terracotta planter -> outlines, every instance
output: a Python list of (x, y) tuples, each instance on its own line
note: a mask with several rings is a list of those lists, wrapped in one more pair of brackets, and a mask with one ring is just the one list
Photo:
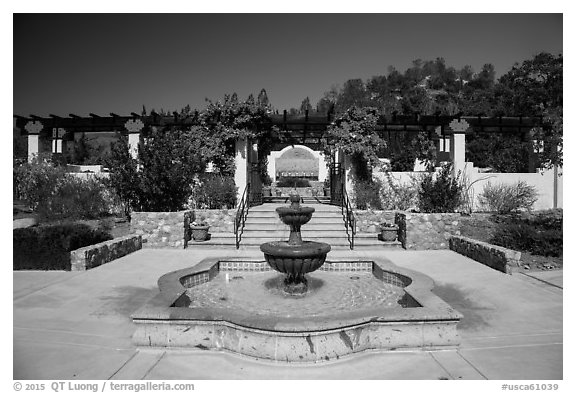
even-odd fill
[(208, 233), (210, 226), (192, 226), (191, 228), (192, 234), (192, 238), (196, 241), (204, 241), (208, 239)]
[(399, 227), (396, 226), (392, 227), (381, 227), (381, 236), (383, 241), (395, 241), (397, 237), (398, 228)]
[(266, 197), (270, 197), (272, 196), (272, 192), (270, 188), (263, 188), (262, 191), (263, 196)]

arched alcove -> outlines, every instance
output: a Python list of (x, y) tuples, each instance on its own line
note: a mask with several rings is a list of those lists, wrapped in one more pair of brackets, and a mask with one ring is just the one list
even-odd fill
[(318, 153), (305, 146), (297, 146), (289, 146), (280, 151), (279, 157), (275, 158), (275, 177), (297, 177), (317, 180), (319, 175), (319, 162)]

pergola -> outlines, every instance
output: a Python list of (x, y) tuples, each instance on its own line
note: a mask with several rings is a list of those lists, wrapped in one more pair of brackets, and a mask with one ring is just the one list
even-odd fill
[[(78, 132), (119, 132), (128, 135), (128, 142), (132, 155), (136, 155), (140, 137), (153, 128), (176, 127), (187, 127), (199, 124), (199, 112), (194, 112), (186, 116), (182, 116), (175, 112), (171, 115), (161, 115), (154, 112), (144, 116), (133, 112), (128, 116), (111, 113), (107, 117), (91, 113), (87, 116), (80, 116), (73, 114), (62, 116), (51, 114), (46, 118), (34, 115), (24, 116), (15, 115), (16, 125), (28, 139), (28, 152), (29, 158), (38, 153), (39, 137), (52, 141), (53, 153), (62, 153), (62, 140), (74, 141), (74, 134)], [(465, 163), (465, 145), (466, 135), (475, 132), (513, 134), (520, 136), (523, 141), (531, 140), (531, 130), (543, 125), (543, 118), (530, 116), (496, 117), (434, 114), (426, 115), (416, 114), (404, 115), (395, 113), (390, 116), (382, 116), (378, 119), (376, 130), (382, 138), (390, 140), (394, 134), (403, 132), (426, 133), (433, 139), (443, 140), (445, 145), (449, 140), (449, 158), (454, 163), (454, 171), (464, 169)], [(275, 147), (279, 149), (291, 145), (304, 145), (314, 149), (319, 149), (319, 143), (327, 128), (334, 120), (334, 113), (317, 113), (289, 114), (285, 112), (271, 114), (269, 126), (277, 130), (273, 135)], [(253, 141), (236, 141), (236, 168), (246, 167), (247, 171), (237, 171), (235, 180), (241, 194), (245, 186), (256, 178), (251, 173), (257, 158), (257, 143)], [(342, 163), (345, 158), (336, 154), (336, 161)]]

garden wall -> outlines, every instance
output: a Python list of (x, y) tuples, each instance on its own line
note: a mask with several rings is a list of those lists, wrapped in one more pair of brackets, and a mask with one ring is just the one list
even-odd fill
[(518, 267), (521, 255), (520, 252), (461, 236), (453, 236), (450, 240), (450, 249), (456, 252), (502, 272), (510, 274), (514, 268)]
[[(146, 248), (184, 248), (184, 214), (189, 211), (180, 211), (178, 212), (133, 212), (131, 215), (131, 233), (141, 235)], [(191, 221), (206, 222), (210, 227), (210, 233), (219, 232), (233, 232), (236, 210), (231, 209), (211, 210), (202, 210), (190, 211), (191, 215)]]
[(370, 210), (364, 211), (357, 211), (354, 213), (357, 220), (357, 232), (372, 233), (379, 231), (378, 224), (385, 222), (395, 223), (400, 226), (399, 233), (399, 239), (402, 243), (405, 249), (414, 250), (445, 249), (449, 249), (449, 239), (454, 235), (460, 235), (459, 227), (463, 217), (458, 213), (436, 213), (434, 214), (385, 211)]
[(184, 213), (187, 211), (181, 211), (177, 212), (135, 212), (131, 213), (131, 222), (130, 220), (131, 233), (142, 236), (143, 246), (147, 248), (164, 248), (168, 247), (177, 248), (183, 248), (184, 242)]
[(114, 260), (129, 254), (142, 248), (142, 236), (138, 235), (128, 235), (123, 237), (117, 238), (77, 249), (70, 252), (71, 271), (82, 271), (96, 267)]

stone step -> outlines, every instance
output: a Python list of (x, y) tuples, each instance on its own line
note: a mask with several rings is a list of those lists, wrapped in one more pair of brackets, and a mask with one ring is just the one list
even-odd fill
[[(302, 196), (303, 203), (310, 204), (314, 203), (317, 204), (330, 204), (330, 197), (319, 196), (315, 197), (311, 196)], [(289, 203), (289, 196), (267, 196), (262, 198), (262, 202), (265, 204), (274, 203), (285, 203), (283, 204)]]
[[(291, 203), (268, 203), (261, 205), (252, 207), (248, 210), (251, 212), (254, 211), (275, 211), (279, 207), (289, 207)], [(333, 205), (327, 204), (307, 203), (303, 203), (305, 204), (301, 204), (301, 207), (313, 207), (317, 211), (341, 211), (341, 207)]]
[[(343, 218), (339, 215), (340, 216), (328, 217), (314, 217), (304, 226), (306, 227), (312, 225), (343, 225)], [(268, 217), (248, 217), (245, 223), (245, 225), (251, 224), (255, 225), (262, 224), (275, 224), (287, 227), (278, 217), (274, 218)]]
[[(271, 212), (263, 211), (250, 211), (247, 216), (247, 219), (256, 218), (262, 218), (279, 219), (278, 214), (274, 211), (275, 212), (269, 211)], [(325, 218), (329, 218), (340, 217), (342, 220), (342, 215), (340, 211), (335, 212), (333, 211), (322, 211), (313, 213), (312, 219)]]
[[(244, 231), (272, 231), (289, 232), (289, 227), (285, 224), (281, 222), (257, 222), (247, 221), (244, 227)], [(300, 228), (302, 233), (306, 232), (327, 231), (337, 230), (341, 229), (344, 230), (344, 226), (342, 220), (338, 222), (318, 223), (319, 222), (313, 223), (311, 222)]]
[[(304, 240), (312, 237), (337, 237), (346, 236), (346, 231), (343, 226), (339, 228), (320, 230), (306, 230), (302, 229), (301, 232), (302, 237)], [(243, 235), (245, 237), (288, 237), (290, 232), (289, 229), (281, 230), (266, 230), (250, 229), (244, 228)]]
[[(192, 240), (188, 244), (188, 248), (192, 249), (200, 247), (217, 248), (235, 248), (235, 238), (234, 234), (214, 233), (208, 241), (198, 242)], [(397, 241), (393, 242), (386, 242), (380, 241), (374, 238), (369, 238), (355, 237), (355, 249), (370, 250), (380, 250), (384, 249), (389, 250), (403, 250), (401, 243)], [(306, 238), (303, 240), (324, 242), (330, 244), (333, 249), (349, 249), (350, 245), (348, 238), (345, 236), (338, 238)], [(255, 238), (249, 237), (244, 237), (243, 233), (240, 245), (241, 247), (247, 247), (251, 248), (258, 247), (263, 243), (272, 241), (287, 240), (286, 238), (264, 237)]]

